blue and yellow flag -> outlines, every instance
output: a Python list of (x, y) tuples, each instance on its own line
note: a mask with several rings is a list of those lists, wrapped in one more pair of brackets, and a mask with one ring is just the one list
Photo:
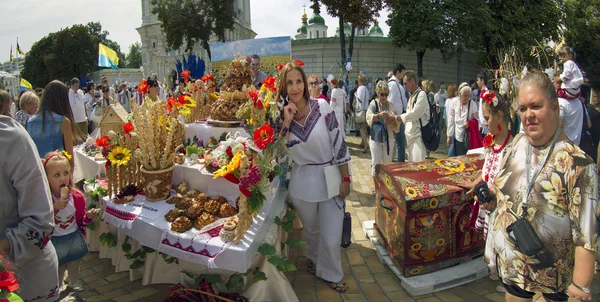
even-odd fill
[(17, 41), (17, 43), (16, 50), (19, 54), (24, 55), (24, 53), (20, 47), (18, 43)]
[(10, 53), (10, 62), (12, 65), (13, 59), (12, 48), (12, 44), (11, 46)]
[(32, 89), (32, 86), (28, 81), (23, 78), (21, 78), (20, 81), (20, 87), (31, 89)]
[(98, 66), (103, 67), (109, 67), (114, 69), (118, 69), (118, 65), (119, 59), (116, 52), (105, 45), (101, 43), (99, 43), (99, 47)]

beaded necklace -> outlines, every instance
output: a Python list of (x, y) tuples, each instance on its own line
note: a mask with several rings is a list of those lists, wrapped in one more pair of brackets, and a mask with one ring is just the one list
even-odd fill
[(495, 146), (492, 146), (491, 148), (492, 152), (497, 153), (501, 152), (504, 149), (508, 142), (511, 136), (510, 132), (509, 132), (503, 143), (499, 148), (495, 148)]

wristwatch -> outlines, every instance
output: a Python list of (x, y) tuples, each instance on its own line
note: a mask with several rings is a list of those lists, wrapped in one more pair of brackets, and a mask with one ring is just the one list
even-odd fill
[(591, 292), (592, 291), (588, 288), (584, 287), (582, 287), (578, 285), (574, 282), (572, 282), (572, 286), (573, 285), (577, 288), (583, 292), (587, 294), (590, 294)]

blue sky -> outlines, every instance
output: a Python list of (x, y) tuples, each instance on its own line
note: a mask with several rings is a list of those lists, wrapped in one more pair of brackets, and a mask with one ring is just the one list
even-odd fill
[(232, 60), (237, 53), (247, 56), (250, 56), (256, 54), (262, 57), (266, 57), (276, 55), (289, 55), (291, 52), (290, 36), (285, 37), (272, 37), (260, 39), (245, 40), (219, 43), (211, 45), (212, 61), (216, 62), (226, 60)]

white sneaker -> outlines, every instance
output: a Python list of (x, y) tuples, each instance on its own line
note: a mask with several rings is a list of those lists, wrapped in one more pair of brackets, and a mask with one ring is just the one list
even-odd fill
[(506, 292), (506, 288), (501, 284), (497, 286), (496, 289), (497, 292), (505, 293)]
[(78, 280), (78, 281), (72, 284), (69, 284), (66, 286), (75, 292), (80, 292), (84, 290), (84, 287), (81, 281), (82, 280)]
[(490, 274), (489, 277), (491, 280), (497, 281), (499, 280), (499, 276), (495, 274)]

